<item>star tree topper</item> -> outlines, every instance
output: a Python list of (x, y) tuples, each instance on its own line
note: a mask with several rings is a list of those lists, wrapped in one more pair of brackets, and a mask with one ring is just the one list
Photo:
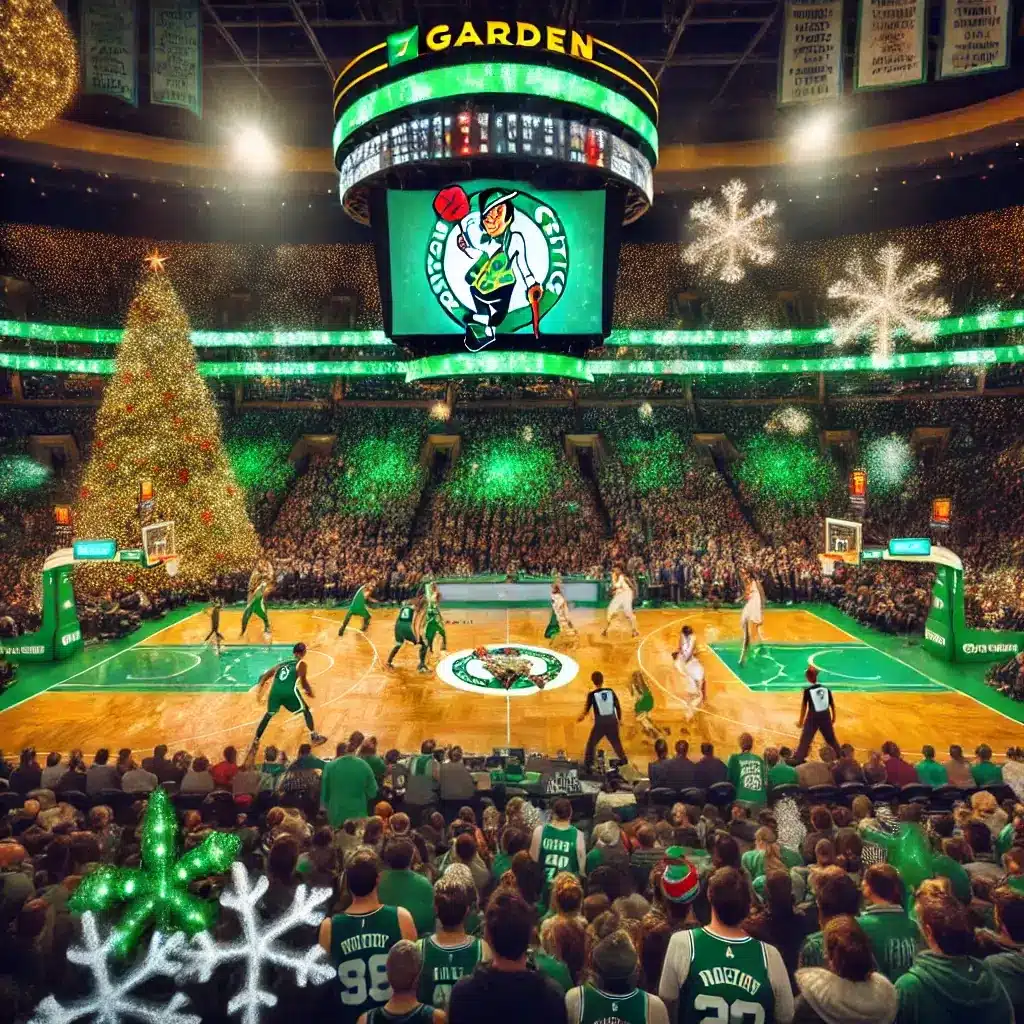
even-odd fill
[(134, 947), (144, 930), (151, 924), (165, 934), (181, 931), (193, 935), (209, 928), (216, 916), (218, 904), (195, 897), (187, 891), (188, 885), (196, 879), (226, 871), (238, 854), (242, 843), (239, 836), (215, 831), (186, 854), (178, 857), (178, 822), (166, 790), (158, 788), (150, 795), (142, 827), (141, 868), (102, 867), (85, 877), (69, 901), (68, 908), (74, 912), (104, 911), (123, 901), (128, 905), (119, 923), (113, 930), (108, 943), (112, 954), (123, 957)]
[(933, 339), (936, 331), (935, 320), (949, 314), (949, 305), (944, 299), (922, 292), (922, 287), (938, 277), (941, 270), (936, 263), (916, 264), (900, 277), (903, 248), (889, 243), (874, 255), (881, 275), (875, 280), (865, 271), (860, 254), (855, 254), (847, 264), (845, 270), (848, 277), (835, 282), (828, 289), (829, 298), (844, 300), (849, 309), (848, 315), (832, 322), (833, 343), (840, 346), (848, 345), (861, 337), (871, 338), (874, 356), (887, 360), (893, 353), (893, 340), (902, 334), (919, 343)]
[(741, 206), (748, 187), (743, 181), (734, 178), (720, 190), (725, 205), (720, 206), (712, 199), (701, 200), (692, 206), (689, 213), (690, 220), (697, 226), (696, 239), (683, 250), (683, 260), (690, 264), (700, 264), (706, 275), (717, 275), (721, 281), (731, 284), (739, 282), (745, 275), (745, 262), (763, 266), (771, 263), (776, 255), (769, 243), (773, 227), (770, 218), (775, 214), (776, 202), (760, 199), (748, 211)]

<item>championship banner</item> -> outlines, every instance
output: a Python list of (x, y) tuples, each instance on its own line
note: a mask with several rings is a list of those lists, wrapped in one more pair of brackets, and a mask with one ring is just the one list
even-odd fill
[(896, 3), (891, 0), (860, 0), (854, 68), (854, 91), (865, 91), (924, 83), (927, 75), (926, 38), (928, 10), (927, 0), (906, 0)]
[(189, 110), (198, 117), (202, 117), (202, 27), (198, 0), (150, 0), (150, 26), (151, 34), (150, 57), (150, 103), (177, 106)]
[(83, 93), (110, 95), (121, 99), (134, 106), (138, 106), (137, 71), (137, 26), (134, 0), (82, 0), (80, 9)]
[(1003, 69), (1009, 66), (1009, 46), (1010, 24), (1009, 0), (985, 0), (981, 2), (962, 0), (945, 0), (943, 8), (943, 25), (937, 65), (937, 77), (943, 79)]
[(842, 1), (814, 2), (810, 0), (789, 0), (785, 6), (785, 20), (779, 65), (778, 105), (834, 99), (841, 95), (842, 79)]

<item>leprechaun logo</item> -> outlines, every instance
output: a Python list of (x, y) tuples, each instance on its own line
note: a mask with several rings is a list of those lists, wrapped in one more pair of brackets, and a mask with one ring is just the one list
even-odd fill
[(505, 643), (486, 645), (452, 654), (438, 664), (436, 670), (438, 676), (450, 685), (466, 691), (523, 696), (566, 685), (578, 674), (578, 665), (574, 660), (549, 649), (530, 645)]
[(541, 337), (542, 321), (563, 295), (569, 271), (569, 249), (566, 231), (554, 207), (525, 192), (505, 187), (489, 187), (469, 194), (459, 185), (450, 185), (435, 195), (433, 205), (437, 220), (427, 248), (426, 271), (432, 292), (448, 316), (465, 328), (465, 345), (471, 351), (479, 351), (494, 342), (497, 336), (531, 329), (535, 340)]

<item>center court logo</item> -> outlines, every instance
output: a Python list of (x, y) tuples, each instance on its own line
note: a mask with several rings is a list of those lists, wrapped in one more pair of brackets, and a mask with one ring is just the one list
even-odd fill
[(564, 686), (575, 678), (579, 670), (578, 664), (571, 658), (546, 648), (523, 644), (491, 644), (479, 648), (463, 650), (450, 655), (438, 664), (435, 671), (439, 678), (455, 688), (468, 692), (515, 696), (524, 696)]
[(565, 292), (569, 271), (569, 248), (566, 232), (557, 210), (528, 193), (509, 187), (489, 187), (469, 194), (458, 184), (439, 190), (432, 203), (437, 219), (427, 245), (425, 268), (431, 292), (446, 314), (465, 329), (465, 346), (471, 351), (479, 351), (494, 342), (497, 336), (530, 330), (539, 339), (543, 320)]

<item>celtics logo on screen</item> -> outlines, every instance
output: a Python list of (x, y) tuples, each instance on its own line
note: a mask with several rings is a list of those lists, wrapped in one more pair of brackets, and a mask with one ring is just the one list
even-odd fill
[(544, 319), (564, 293), (570, 266), (568, 239), (557, 210), (522, 190), (492, 186), (468, 194), (460, 185), (450, 185), (434, 195), (433, 206), (437, 219), (427, 247), (426, 271), (432, 293), (444, 312), (465, 330), (465, 345), (471, 351), (478, 351), (493, 343), (498, 336), (529, 332), (536, 340), (541, 337)]

